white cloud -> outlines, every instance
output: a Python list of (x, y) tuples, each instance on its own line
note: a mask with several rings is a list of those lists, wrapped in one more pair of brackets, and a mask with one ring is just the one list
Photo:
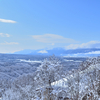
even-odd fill
[(100, 54), (100, 51), (91, 51), (93, 52), (84, 53), (87, 54)]
[(5, 43), (0, 43), (0, 45), (18, 45), (20, 43), (16, 42), (3, 42)]
[(52, 44), (59, 43), (76, 43), (78, 42), (72, 39), (63, 37), (63, 36), (52, 34), (45, 34), (43, 35), (35, 35), (31, 36), (34, 37), (32, 38), (39, 42), (46, 43), (52, 43), (50, 44), (54, 43)]
[(0, 36), (3, 37), (10, 37), (10, 35), (9, 34), (1, 33), (0, 32)]
[(79, 57), (84, 57), (88, 56), (89, 58), (88, 54), (89, 55), (95, 54), (93, 55), (98, 54), (96, 55), (100, 54), (100, 51), (91, 51), (93, 52), (83, 53), (79, 53), (73, 54), (69, 54), (65, 57), (71, 57), (69, 56), (74, 57), (76, 57), (81, 56)]
[(53, 42), (51, 45), (55, 45)]
[(64, 47), (67, 49), (71, 49), (84, 48), (100, 48), (100, 41), (90, 41), (90, 42), (79, 44), (71, 44), (67, 46)]
[(0, 19), (0, 22), (9, 23), (18, 23), (16, 21), (4, 19)]
[(37, 53), (49, 53), (45, 50), (42, 50)]
[(0, 53), (12, 53), (23, 50), (17, 47), (17, 46), (13, 48), (12, 48), (9, 46), (8, 48), (4, 47), (0, 48)]

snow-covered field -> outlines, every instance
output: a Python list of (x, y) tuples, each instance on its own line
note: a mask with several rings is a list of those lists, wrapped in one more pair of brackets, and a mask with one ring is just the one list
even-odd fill
[[(11, 55), (1, 54), (0, 57), (0, 78), (2, 79), (6, 78), (5, 79), (9, 78), (7, 79), (14, 79), (20, 76), (21, 75), (25, 74), (32, 73), (37, 70), (35, 69), (40, 66), (43, 61), (46, 57), (40, 56), (36, 56), (20, 55)], [(72, 57), (69, 61), (69, 59), (62, 58), (62, 61), (61, 61), (64, 67), (64, 70), (70, 70), (76, 68), (77, 68), (77, 67), (79, 64), (80, 62), (81, 64), (82, 60), (75, 60), (75, 58), (73, 59)], [(69, 66), (66, 66), (67, 65)]]
[(42, 61), (35, 61), (37, 60), (33, 61), (29, 59), (30, 60), (20, 59), (16, 59), (20, 61), (20, 62), (24, 62), (33, 63), (42, 63)]
[[(35, 90), (44, 91), (43, 87), (44, 88), (49, 86), (47, 85), (37, 81), (32, 81), (34, 80), (38, 80), (38, 75), (39, 74), (35, 73), (38, 67), (42, 64), (45, 57), (36, 57), (36, 58), (33, 56), (23, 56), (19, 55), (19, 57), (15, 55), (11, 56), (12, 55), (6, 55), (2, 56), (2, 59), (0, 59), (0, 92), (1, 90), (0, 94), (2, 94), (3, 98), (0, 99), (3, 100), (21, 100), (23, 99), (18, 99), (16, 98), (20, 98), (24, 96), (24, 99), (22, 100), (29, 100), (27, 99), (34, 95), (37, 98), (37, 95), (35, 94)], [(76, 73), (77, 74), (73, 73), (75, 74), (69, 75), (63, 78), (56, 81), (52, 82), (52, 87), (53, 87), (56, 89), (52, 91), (52, 93), (56, 93), (56, 96), (58, 92), (57, 92), (60, 87), (60, 90), (58, 91), (61, 91), (61, 89), (66, 89), (66, 90), (70, 88), (68, 85), (70, 84), (69, 81), (70, 81), (76, 84), (77, 87), (77, 82), (74, 81), (75, 78), (77, 81), (77, 78), (76, 78), (78, 74)], [(70, 70), (75, 69), (77, 69), (79, 64), (87, 58), (80, 58), (82, 59), (76, 58), (61, 58), (61, 60), (60, 64), (64, 65), (63, 66), (63, 67), (64, 74), (67, 70), (68, 72), (70, 67)], [(49, 70), (55, 65), (51, 64), (50, 66), (51, 66)], [(32, 99), (35, 100), (41, 100), (43, 99)], [(79, 73), (81, 76), (82, 72)], [(87, 71), (83, 72), (84, 74)], [(57, 72), (56, 70), (55, 74)], [(45, 78), (48, 79), (48, 78), (49, 77)], [(68, 92), (67, 90), (66, 94)], [(34, 77), (37, 76), (36, 78)], [(39, 80), (41, 80), (40, 78)]]

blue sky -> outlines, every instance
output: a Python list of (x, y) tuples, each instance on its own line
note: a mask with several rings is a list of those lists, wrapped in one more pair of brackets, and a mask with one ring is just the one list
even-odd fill
[(11, 53), (25, 49), (47, 49), (57, 47), (63, 47), (67, 49), (86, 48), (91, 48), (95, 47), (96, 48), (100, 48), (100, 12), (99, 14), (100, 8), (100, 0), (0, 0), (0, 52), (3, 53)]

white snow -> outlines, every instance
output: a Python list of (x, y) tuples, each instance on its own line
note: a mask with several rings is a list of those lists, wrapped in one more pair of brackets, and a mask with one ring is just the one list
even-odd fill
[(37, 53), (49, 53), (45, 50), (42, 50)]
[[(94, 73), (93, 73), (95, 70), (95, 68), (97, 72), (98, 71), (100, 70), (100, 64), (98, 63), (94, 64), (94, 61), (93, 64), (89, 65), (86, 69), (79, 71), (81, 70), (79, 70), (75, 72), (74, 73), (74, 69), (71, 73), (65, 74), (63, 75), (67, 75), (63, 77), (65, 78), (60, 77), (59, 79), (61, 80), (55, 81), (53, 78), (52, 84), (51, 84), (53, 88), (53, 92), (51, 93), (54, 93), (56, 95), (60, 94), (58, 93), (64, 90), (64, 92), (65, 90), (67, 94), (70, 98), (70, 94), (71, 92), (73, 93), (77, 93), (74, 91), (79, 91), (80, 98), (81, 97), (83, 97), (87, 92), (87, 94), (92, 91), (92, 93), (94, 94), (96, 93), (93, 93), (95, 91), (93, 90), (89, 90), (93, 87), (91, 87), (92, 82), (91, 81), (91, 77), (94, 77)], [(54, 64), (56, 63), (55, 62), (51, 63), (53, 62), (48, 62), (45, 60), (40, 67), (39, 67), (37, 72), (41, 72), (43, 73), (38, 73), (36, 78), (36, 80), (33, 76), (33, 78), (35, 81), (35, 83), (30, 85), (25, 85), (27, 86), (23, 87), (20, 85), (18, 87), (17, 91), (13, 93), (13, 89), (17, 90), (14, 88), (9, 89), (4, 93), (8, 96), (2, 95), (6, 98), (2, 100), (8, 100), (10, 94), (12, 99), (14, 99), (14, 96), (16, 96), (16, 98), (19, 98), (20, 92), (22, 92), (22, 94), (30, 96), (30, 91), (32, 87), (36, 87), (31, 92), (35, 91), (35, 94), (34, 94), (36, 98), (33, 98), (33, 95), (32, 98), (29, 100), (43, 100), (39, 98), (37, 94), (36, 94), (38, 90), (43, 90), (43, 88), (48, 87), (46, 86), (50, 86), (43, 83), (41, 86), (42, 81), (45, 79), (45, 82), (49, 83), (48, 82), (49, 76), (47, 76), (48, 74), (49, 73), (49, 75), (52, 75), (52, 73), (56, 73), (57, 71), (57, 67), (56, 69), (57, 65), (59, 68), (59, 63)], [(33, 62), (35, 61), (27, 60), (20, 59), (20, 61), (24, 61)], [(25, 79), (27, 78), (25, 76), (24, 79), (25, 77), (24, 81), (22, 78), (21, 83), (22, 81), (27, 83)], [(38, 81), (38, 77), (41, 77), (40, 81)], [(44, 73), (44, 71), (48, 72), (48, 73)], [(77, 87), (79, 87), (79, 90), (77, 90)], [(38, 82), (40, 82), (39, 86), (38, 83)], [(97, 99), (100, 100), (100, 98)], [(92, 61), (91, 59), (90, 62)], [(58, 90), (56, 89), (59, 88)], [(27, 100), (29, 99), (24, 99)], [(35, 62), (37, 62), (36, 60)], [(34, 75), (36, 75), (35, 73)], [(97, 75), (99, 75), (98, 73)], [(93, 79), (92, 81), (94, 81)], [(46, 66), (47, 65), (49, 66)], [(93, 83), (94, 85), (94, 82)], [(72, 89), (74, 90), (71, 90)], [(2, 98), (0, 99), (1, 100)]]
[(64, 59), (64, 61), (71, 62), (81, 62), (83, 61), (75, 60), (77, 61), (73, 60), (68, 60)]
[(35, 59), (35, 61), (28, 59), (30, 60), (21, 59), (17, 59), (21, 61), (21, 62), (25, 62), (34, 63), (42, 63), (42, 61), (36, 61)]

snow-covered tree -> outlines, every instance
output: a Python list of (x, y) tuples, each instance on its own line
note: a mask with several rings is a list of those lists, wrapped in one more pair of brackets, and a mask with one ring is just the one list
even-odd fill
[(42, 81), (43, 85), (44, 83), (49, 85), (50, 86), (52, 82), (59, 80), (61, 78), (63, 70), (62, 72), (62, 65), (61, 65), (59, 60), (58, 60), (54, 55), (49, 58), (50, 59), (45, 59), (41, 65), (37, 68), (37, 74), (36, 79), (38, 76), (39, 81)]
[[(52, 55), (49, 59), (45, 59), (41, 65), (37, 68), (37, 74), (35, 78), (36, 82), (37, 80), (37, 85), (40, 85), (38, 86), (45, 88), (43, 87), (48, 87), (49, 89), (49, 96), (52, 90), (52, 88), (51, 83), (58, 80), (62, 78), (62, 71), (63, 73), (62, 69), (62, 65), (61, 65), (59, 60), (53, 55), (53, 57)], [(51, 100), (50, 98), (49, 100)]]

